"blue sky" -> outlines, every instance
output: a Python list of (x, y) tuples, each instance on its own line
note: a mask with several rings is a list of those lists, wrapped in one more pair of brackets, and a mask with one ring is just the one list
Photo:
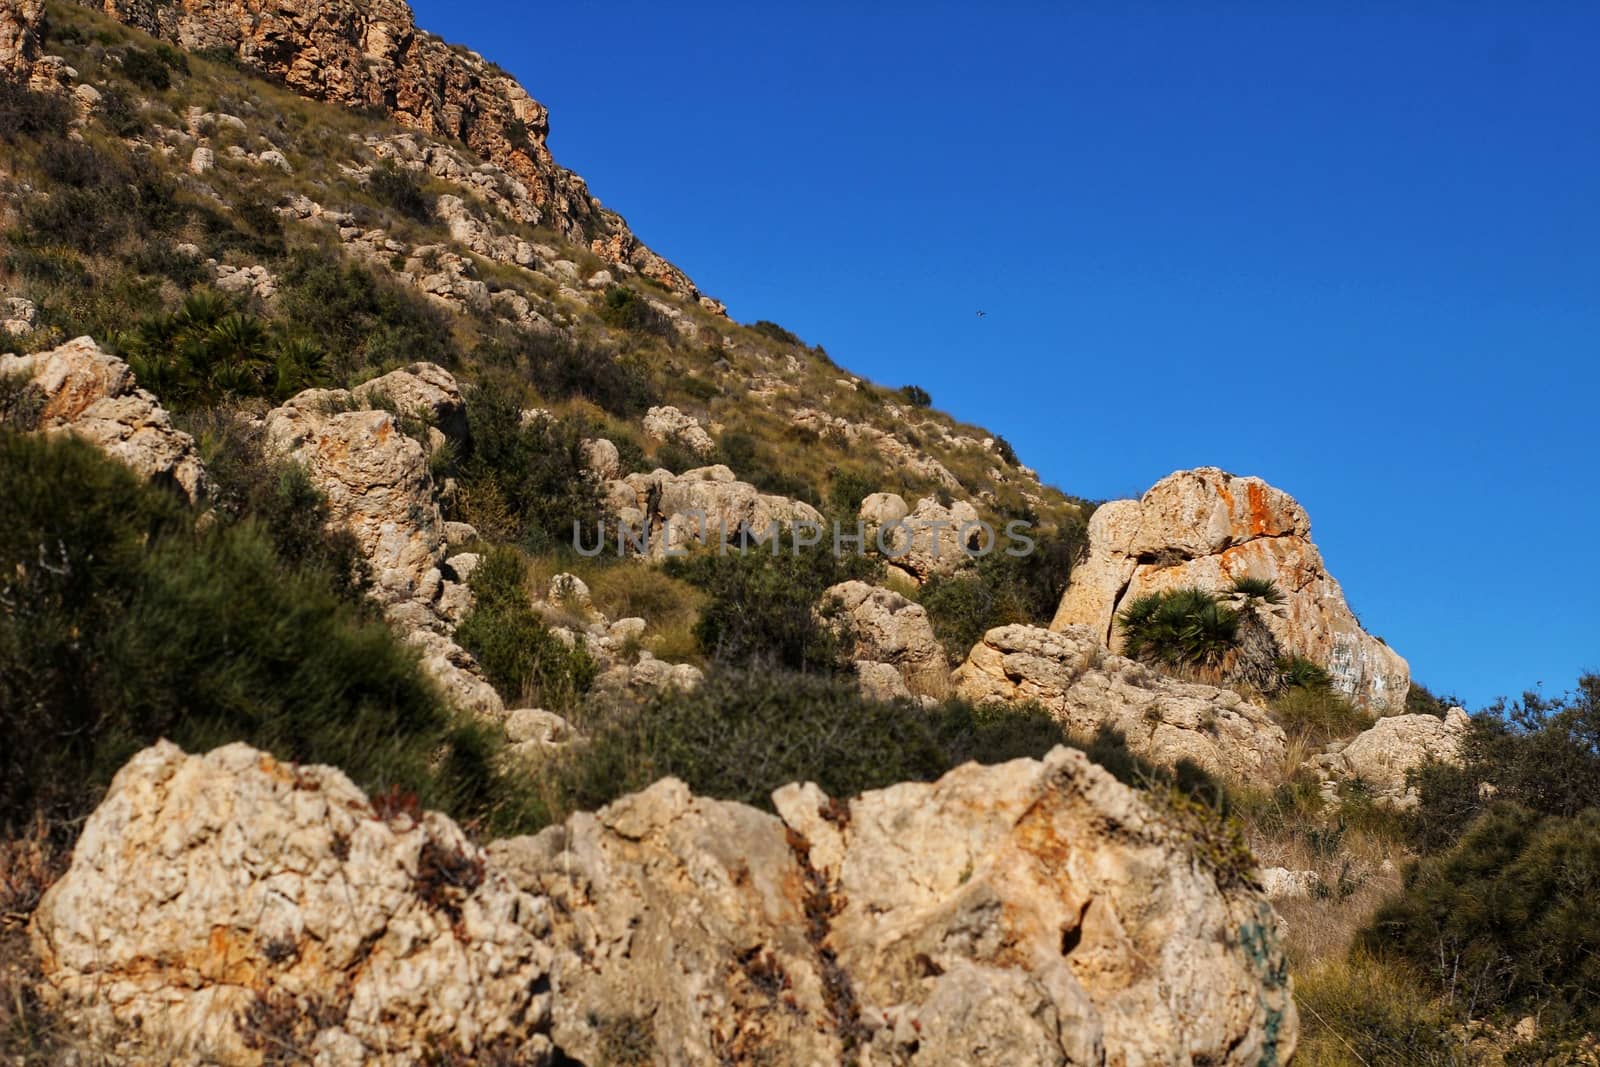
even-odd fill
[(1339, 17), (1260, 4), (1174, 5), (892, 5), (864, 15), (847, 5), (566, 5), (418, 0), (418, 23), (504, 64), (552, 111), (551, 149), (649, 242), (744, 320), (775, 319), (874, 381), (925, 386), (943, 409), (1004, 434), (1050, 483), (1090, 499), (1136, 495), (1171, 470), (1208, 464), (1267, 478), (1309, 508), (1316, 539), (1364, 623), (1410, 659), (1416, 678), (1477, 705), (1536, 684), (1560, 692), (1600, 659), (1600, 450), (1594, 422), (1600, 411), (1600, 8), (1552, 5), (1348, 5)]

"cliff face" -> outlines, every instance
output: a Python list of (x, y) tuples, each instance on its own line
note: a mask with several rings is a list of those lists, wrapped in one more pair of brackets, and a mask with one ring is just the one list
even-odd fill
[(234, 53), (249, 68), (283, 83), (302, 95), (356, 109), (381, 109), (402, 125), (433, 136), (454, 137), (519, 180), (526, 188), (525, 220), (548, 227), (612, 263), (628, 263), (644, 275), (719, 312), (722, 305), (702, 295), (684, 273), (640, 242), (622, 217), (599, 204), (581, 177), (557, 164), (546, 145), (550, 115), (513, 77), (478, 55), (417, 29), (411, 9), (399, 0), (186, 0), (163, 4), (152, 0), (79, 0), (123, 22), (192, 51), (222, 49)]

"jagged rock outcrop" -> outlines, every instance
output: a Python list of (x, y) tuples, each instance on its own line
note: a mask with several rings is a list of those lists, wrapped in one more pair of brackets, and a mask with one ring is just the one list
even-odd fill
[[(899, 674), (909, 694), (942, 697), (949, 692), (949, 666), (925, 609), (897, 592), (860, 581), (847, 581), (824, 590), (819, 606), (825, 618), (834, 613), (851, 641), (851, 659), (872, 664), (886, 664)], [(875, 683), (881, 676), (857, 663), (857, 673), (874, 693), (883, 688)]]
[(349, 392), (311, 389), (268, 413), (265, 426), (270, 448), (301, 463), (327, 497), (334, 520), (351, 531), (373, 569), (377, 585), (395, 600), (417, 597), (445, 557), (443, 521), (433, 497), (431, 477), (422, 445), (399, 430), (392, 413), (379, 409), (339, 410), (354, 402)]
[[(647, 531), (651, 556), (684, 549), (695, 543), (716, 543), (726, 535), (728, 544), (736, 543), (742, 530), (756, 537), (766, 537), (771, 530), (797, 523), (816, 523), (819, 538), (829, 536), (821, 530), (823, 515), (807, 503), (759, 491), (755, 486), (738, 480), (733, 471), (722, 464), (692, 469), (677, 475), (662, 468), (648, 474), (638, 473), (607, 483), (607, 501), (634, 538)], [(605, 547), (616, 550), (614, 538)]]
[(688, 1065), (712, 1062), (1066, 1065), (1209, 1063), (1229, 1067), (1286, 1062), (1297, 1044), (1297, 1021), (1271, 905), (1247, 881), (1197, 860), (1183, 823), (1069, 749), (989, 768), (970, 763), (932, 784), (907, 784), (836, 801), (812, 785), (788, 785), (773, 796), (779, 815), (696, 796), (674, 778), (532, 836), (475, 848), (448, 818), (373, 805), (336, 769), (287, 765), (240, 744), (193, 757), (164, 742), (133, 758), (85, 827), (69, 868), (34, 912), (30, 930), (52, 1001), (87, 1027), (113, 1022), (169, 1053), (165, 1062), (253, 1065), (290, 1053), (333, 1067), (373, 1062), (612, 1063), (626, 1047), (642, 1062)]
[(857, 514), (866, 531), (869, 545), (880, 551), (888, 564), (920, 583), (935, 575), (949, 575), (973, 564), (976, 552), (993, 545), (980, 527), (981, 517), (975, 508), (967, 501), (955, 501), (946, 507), (933, 497), (923, 497), (911, 509), (898, 494), (876, 493), (864, 499)]
[(451, 373), (436, 364), (419, 362), (368, 381), (351, 390), (353, 397), (367, 406), (389, 408), (405, 417), (419, 419), (436, 428), (447, 438), (458, 441), (465, 440), (468, 430), (466, 405), (456, 380)]
[(774, 795), (779, 818), (733, 803), (697, 798), (674, 779), (543, 833), (490, 846), (491, 862), (527, 891), (550, 898), (556, 943), (573, 946), (553, 962), (552, 1039), (568, 1055), (588, 1063), (605, 1058), (598, 1020), (634, 1028), (657, 1062), (891, 1063), (1096, 1064), (1103, 1062), (1253, 1064), (1292, 1052), (1295, 1025), (1269, 908), (1252, 890), (1218, 890), (1160, 814), (1078, 754), (1058, 749), (1045, 760), (960, 768), (934, 784), (903, 785), (838, 803), (813, 786), (788, 786)]
[(445, 816), (377, 810), (343, 774), (331, 768), (287, 765), (239, 743), (193, 757), (164, 742), (139, 754), (117, 775), (106, 798), (86, 824), (67, 873), (47, 894), (33, 917), (32, 938), (56, 998), (100, 1021), (115, 1020), (199, 1061), (257, 1065), (277, 1042), (299, 1039), (319, 1063), (354, 1066), (371, 1062), (418, 1063), (431, 1052), (502, 1047), (532, 1063), (546, 1062), (551, 1045), (537, 1030), (551, 1003), (534, 985), (549, 972), (548, 904), (486, 866), (483, 853)]
[[(620, 216), (601, 205), (578, 176), (556, 164), (547, 146), (549, 112), (506, 72), (475, 53), (456, 48), (416, 27), (412, 10), (401, 0), (288, 0), (268, 6), (251, 0), (188, 0), (170, 5), (140, 0), (78, 0), (128, 24), (192, 50), (225, 49), (237, 55), (244, 64), (306, 96), (352, 108), (384, 110), (401, 125), (431, 135), (456, 139), (521, 182), (529, 198), (524, 221), (546, 225), (610, 262), (627, 265), (694, 300), (701, 295), (686, 275), (640, 242)], [(701, 302), (719, 313), (722, 306), (706, 297)]]
[(1416, 790), (1407, 786), (1407, 773), (1429, 762), (1458, 763), (1461, 744), (1471, 725), (1471, 719), (1462, 708), (1451, 708), (1443, 718), (1428, 714), (1410, 714), (1386, 717), (1335, 751), (1314, 757), (1311, 766), (1325, 781), (1336, 787), (1339, 783), (1359, 780), (1379, 803), (1403, 809), (1415, 806), (1419, 798)]
[(656, 406), (649, 409), (642, 423), (643, 432), (648, 439), (658, 442), (675, 442), (701, 457), (708, 456), (716, 450), (715, 442), (697, 419), (672, 406)]
[(38, 34), (44, 18), (44, 0), (0, 0), (0, 78), (25, 83), (29, 81), (38, 52)]
[(90, 337), (80, 337), (55, 349), (24, 356), (0, 355), (0, 379), (23, 384), (12, 415), (24, 428), (51, 434), (65, 433), (82, 438), (146, 478), (178, 486), (192, 501), (202, 500), (208, 487), (205, 472), (192, 436), (176, 429), (155, 396), (138, 386), (132, 371), (124, 360), (101, 350)]
[(1380, 715), (1403, 711), (1410, 671), (1404, 659), (1362, 629), (1310, 537), (1310, 521), (1304, 509), (1287, 494), (1254, 477), (1235, 477), (1215, 467), (1175, 473), (1161, 480), (1139, 500), (1115, 501), (1101, 506), (1090, 519), (1088, 557), (1076, 567), (1051, 628), (1083, 625), (1114, 650), (1121, 647), (1114, 616), (1133, 598), (1187, 585), (1225, 593), (1237, 577), (1263, 578), (1274, 582), (1285, 596), (1284, 604), (1264, 617), (1285, 654), (1302, 656), (1326, 668), (1338, 690)]
[(1076, 733), (1087, 737), (1106, 727), (1122, 734), (1132, 752), (1159, 764), (1172, 765), (1185, 758), (1208, 771), (1236, 781), (1250, 781), (1279, 768), (1286, 755), (1286, 735), (1266, 711), (1229, 690), (1174, 680), (1132, 660), (1109, 653), (1090, 630), (1074, 625), (1057, 632), (1020, 624), (990, 629), (953, 676), (956, 696), (982, 703), (1037, 703)]

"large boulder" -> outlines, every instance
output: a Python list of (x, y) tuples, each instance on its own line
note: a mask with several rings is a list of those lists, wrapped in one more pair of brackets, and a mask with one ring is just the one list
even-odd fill
[(191, 757), (165, 741), (139, 754), (117, 775), (106, 798), (86, 824), (67, 873), (46, 895), (33, 917), (32, 938), (54, 997), (89, 1019), (137, 1028), (180, 1062), (260, 1064), (266, 1051), (292, 1041), (328, 1065), (423, 1062), (430, 1054), (502, 1047), (523, 1062), (548, 1062), (549, 1041), (535, 1032), (551, 1001), (536, 985), (549, 971), (548, 905), (485, 865), (484, 854), (445, 816), (375, 806), (336, 769), (283, 764), (242, 744)]
[(90, 337), (80, 337), (55, 349), (24, 356), (0, 355), (0, 379), (30, 395), (19, 397), (16, 407), (26, 415), (26, 427), (50, 434), (69, 434), (82, 438), (150, 480), (175, 485), (193, 501), (202, 499), (208, 486), (205, 472), (192, 436), (176, 429), (155, 396), (140, 387), (126, 362), (101, 350)]
[(709, 456), (716, 448), (714, 440), (695, 418), (670, 405), (651, 407), (643, 420), (642, 426), (645, 436), (651, 441), (676, 443), (701, 456)]
[(1113, 650), (1121, 647), (1115, 615), (1134, 598), (1183, 586), (1218, 592), (1230, 590), (1235, 579), (1247, 577), (1273, 581), (1284, 595), (1284, 604), (1264, 617), (1283, 653), (1307, 658), (1327, 669), (1337, 689), (1376, 714), (1396, 714), (1404, 709), (1410, 674), (1406, 660), (1363, 630), (1311, 539), (1307, 512), (1287, 494), (1254, 477), (1236, 477), (1215, 467), (1175, 473), (1161, 480), (1140, 499), (1111, 502), (1099, 508), (1090, 519), (1088, 557), (1074, 569), (1051, 629), (1084, 625)]
[(363, 383), (352, 390), (353, 396), (365, 406), (389, 408), (404, 417), (419, 419), (440, 430), (447, 438), (460, 441), (467, 437), (467, 410), (458, 383), (450, 372), (434, 363), (420, 362)]
[(837, 802), (812, 785), (787, 786), (774, 795), (778, 818), (740, 805), (697, 797), (674, 779), (543, 833), (490, 846), (492, 862), (523, 888), (551, 900), (555, 942), (571, 946), (554, 961), (553, 1040), (583, 1063), (605, 1060), (604, 1027), (632, 1027), (657, 1062), (1096, 1064), (1256, 1064), (1292, 1053), (1296, 1024), (1271, 909), (1255, 890), (1236, 884), (1224, 887), (1192, 857), (1172, 821), (1077, 753), (1060, 748), (1044, 760), (959, 768), (935, 784), (907, 784)]
[(977, 553), (995, 548), (981, 527), (981, 516), (969, 502), (957, 500), (946, 506), (933, 497), (922, 497), (912, 509), (896, 494), (880, 493), (864, 498), (857, 514), (866, 531), (869, 546), (876, 548), (893, 567), (920, 583), (936, 575), (947, 576), (972, 565)]
[(1125, 787), (1074, 750), (988, 768), (971, 763), (930, 784), (905, 784), (837, 801), (809, 783), (778, 790), (773, 813), (694, 795), (674, 778), (534, 835), (475, 848), (447, 818), (369, 802), (337, 770), (287, 765), (238, 744), (192, 757), (163, 742), (132, 760), (86, 825), (67, 874), (44, 897), (30, 925), (51, 1000), (86, 1027), (115, 1023), (166, 1052), (165, 1062), (247, 1065), (303, 1059), (332, 1067), (371, 1062), (663, 1063), (1095, 1065), (1114, 1064), (1253, 1066), (1291, 1059), (1298, 1027), (1273, 911), (1246, 871), (1212, 866), (1182, 815)]
[(339, 410), (352, 401), (349, 394), (316, 390), (302, 393), (266, 416), (267, 441), (274, 450), (301, 463), (327, 498), (333, 520), (351, 531), (372, 567), (379, 587), (394, 599), (409, 599), (434, 578), (446, 548), (442, 518), (433, 496), (433, 485), (424, 448), (397, 427), (394, 416), (383, 410)]
[(1419, 799), (1418, 792), (1407, 784), (1408, 773), (1430, 762), (1457, 763), (1460, 757), (1460, 746), (1471, 726), (1471, 719), (1462, 708), (1451, 708), (1443, 718), (1428, 714), (1407, 714), (1383, 718), (1336, 751), (1315, 757), (1312, 764), (1325, 780), (1335, 784), (1358, 780), (1378, 803), (1402, 809), (1414, 807)]
[[(649, 474), (635, 473), (607, 484), (607, 500), (633, 537), (649, 532), (649, 553), (655, 557), (684, 550), (697, 543), (737, 543), (742, 531), (763, 538), (776, 529), (801, 523), (814, 524), (819, 539), (832, 535), (822, 530), (823, 516), (810, 504), (762, 491), (741, 480), (726, 465), (713, 465), (676, 474), (661, 468)], [(606, 546), (615, 551), (614, 541)]]
[(1024, 625), (1010, 625), (989, 630), (954, 675), (955, 695), (979, 703), (1037, 703), (1075, 733), (1088, 738), (1106, 728), (1122, 734), (1132, 752), (1164, 766), (1186, 759), (1208, 771), (1236, 781), (1254, 781), (1280, 768), (1286, 754), (1286, 735), (1265, 710), (1229, 690), (1175, 680), (1126, 658), (1109, 653), (1087, 628), (1074, 626), (1055, 632)]
[(911, 694), (941, 697), (949, 692), (949, 664), (932, 628), (926, 609), (891, 590), (854, 580), (834, 585), (823, 593), (820, 604), (824, 617), (835, 617), (851, 641), (851, 659), (889, 665), (900, 674)]

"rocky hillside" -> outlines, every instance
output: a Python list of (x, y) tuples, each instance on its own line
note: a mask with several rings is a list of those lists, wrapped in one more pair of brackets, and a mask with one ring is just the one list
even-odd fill
[[(1518, 705), (1515, 731), (1437, 700), (1352, 613), (1292, 496), (1209, 466), (1171, 474), (1139, 499), (1094, 506), (1041, 483), (999, 435), (949, 419), (920, 388), (865, 382), (774, 322), (738, 324), (549, 156), (547, 112), (503, 71), (418, 29), (403, 3), (0, 3), (0, 575), (0, 958), (0, 1053), (19, 1062), (1285, 1064), (1492, 1062), (1589, 1046), (1579, 962), (1510, 953), (1495, 939), (1587, 890), (1577, 868), (1543, 882), (1549, 840), (1588, 842), (1581, 798), (1600, 786), (1583, 723), (1593, 695)], [(1471, 920), (1446, 892), (1521, 901), (1522, 889), (1481, 885), (1502, 873), (1552, 889), (1551, 907)], [(1437, 962), (1445, 931), (1493, 994), (1464, 1007)]]

